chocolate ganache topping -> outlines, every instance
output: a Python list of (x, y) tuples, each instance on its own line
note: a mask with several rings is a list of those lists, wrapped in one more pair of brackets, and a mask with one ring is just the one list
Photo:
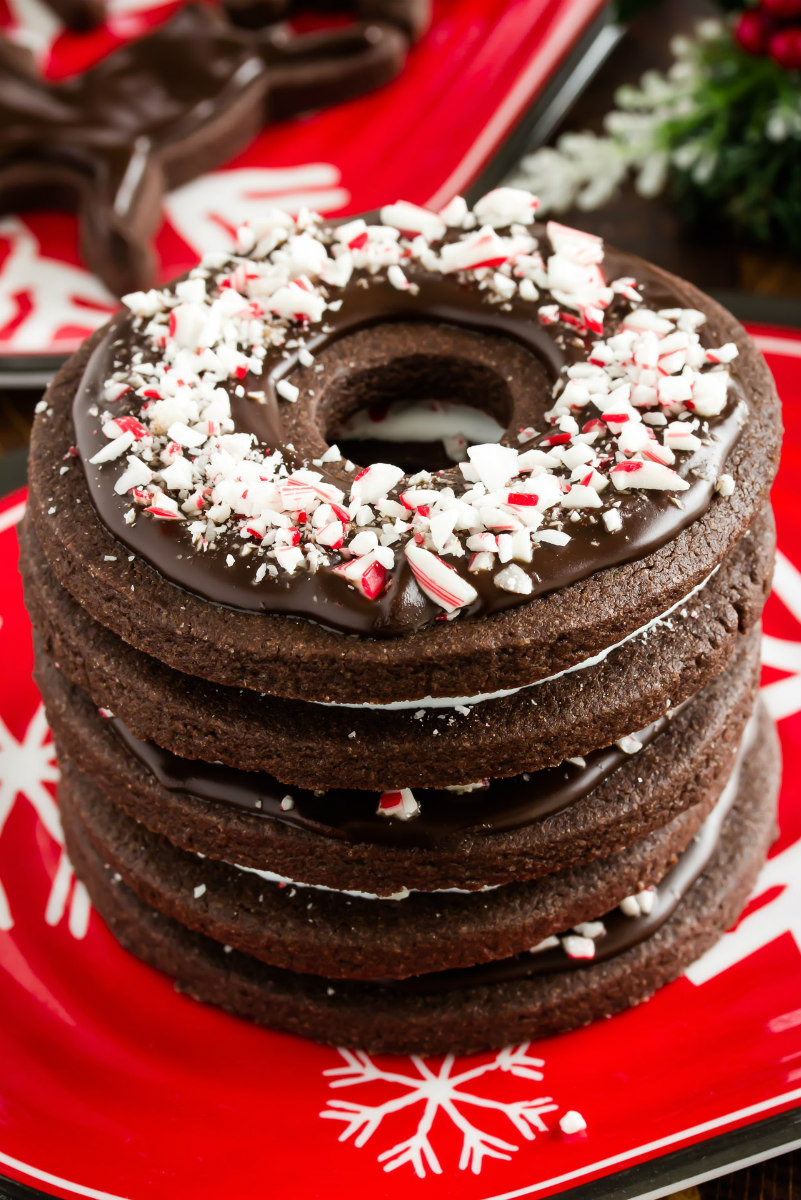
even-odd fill
[[(76, 443), (98, 515), (113, 535), (175, 585), (220, 605), (251, 612), (286, 613), (349, 633), (396, 637), (439, 619), (496, 613), (662, 547), (735, 485), (724, 465), (748, 412), (741, 390), (727, 368), (738, 348), (702, 342), (703, 314), (689, 308), (660, 272), (624, 258), (593, 237), (551, 222), (545, 228), (531, 222), (537, 199), (514, 189), (497, 189), (470, 210), (457, 198), (440, 215), (400, 202), (375, 217), (328, 224), (308, 212), (295, 219), (274, 211), (239, 231), (236, 253), (212, 257), (168, 290), (133, 294), (94, 350), (73, 403)], [(446, 471), (408, 475), (388, 462), (360, 469), (326, 442), (326, 430), (372, 399), (402, 398), (405, 385), (417, 396), (439, 394), (491, 409), (509, 423), (501, 443), (468, 447), (466, 461)]]
[(428, 848), (441, 845), (467, 834), (474, 836), (491, 835), (523, 827), (562, 811), (587, 796), (624, 763), (631, 754), (650, 744), (690, 701), (686, 701), (630, 738), (555, 767), (504, 779), (483, 780), (465, 788), (416, 789), (405, 798), (402, 793), (378, 793), (336, 788), (320, 793), (294, 787), (290, 789), (264, 772), (247, 772), (219, 763), (183, 759), (156, 745), (136, 738), (118, 717), (107, 718), (113, 733), (133, 756), (168, 790), (240, 809), (259, 818), (306, 830), (325, 837), (352, 842)]

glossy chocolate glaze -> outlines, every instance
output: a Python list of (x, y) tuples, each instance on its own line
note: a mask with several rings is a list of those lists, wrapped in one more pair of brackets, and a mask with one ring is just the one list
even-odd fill
[[(224, 536), (210, 553), (196, 553), (181, 522), (159, 522), (139, 515), (131, 526), (123, 520), (131, 502), (112, 491), (118, 467), (94, 466), (88, 461), (103, 443), (97, 405), (104, 381), (143, 349), (127, 318), (119, 317), (94, 351), (76, 394), (73, 409), (76, 441), (92, 498), (101, 520), (116, 538), (175, 585), (216, 604), (251, 612), (281, 613), (306, 618), (333, 629), (365, 636), (396, 636), (410, 633), (442, 616), (442, 610), (420, 592), (403, 553), (398, 555), (385, 592), (370, 601), (329, 568), (267, 578), (255, 587), (251, 579), (260, 559), (257, 552), (226, 565), (228, 553), (241, 549), (241, 538)], [(524, 351), (538, 371), (537, 393), (518, 398), (504, 442), (517, 447), (516, 430), (528, 423), (543, 429), (542, 414), (552, 405), (551, 388), (565, 365), (587, 359), (593, 334), (583, 339), (563, 326), (542, 327), (534, 305), (517, 298), (501, 307), (470, 281), (424, 271), (417, 263), (406, 271), (420, 291), (401, 292), (379, 277), (353, 282), (342, 292), (342, 305), (301, 339), (319, 363), (338, 340), (374, 326), (419, 323), (422, 344), (439, 333), (446, 347), (450, 330), (458, 337), (464, 354), (464, 330), (505, 339)], [(502, 611), (586, 578), (602, 569), (641, 558), (667, 543), (708, 508), (718, 476), (740, 431), (739, 386), (733, 382), (725, 412), (699, 431), (707, 444), (694, 454), (681, 455), (674, 468), (691, 486), (678, 496), (654, 491), (621, 493), (622, 530), (610, 534), (589, 510), (568, 526), (572, 540), (564, 548), (542, 543), (535, 549), (531, 565), (519, 564), (532, 580), (533, 592), (526, 596), (499, 589), (488, 572), (467, 576), (479, 595), (459, 612), (459, 620)], [(308, 463), (324, 451), (324, 404), (318, 395), (307, 396), (310, 386), (321, 378), (298, 364), (298, 346), (269, 349), (262, 375), (228, 383), (235, 429), (255, 433), (262, 446), (281, 449), (292, 468)], [(681, 292), (667, 287), (662, 275), (637, 263), (638, 283), (646, 304), (657, 309), (682, 305)], [(632, 263), (611, 249), (603, 262), (608, 281), (631, 273)], [(320, 468), (325, 480), (349, 491), (353, 476), (339, 463)], [(291, 378), (302, 387), (297, 404), (281, 401), (274, 388), (282, 378)], [(630, 306), (618, 299), (606, 315), (609, 335)], [(467, 488), (457, 468), (438, 475), (458, 492)], [(137, 401), (123, 397), (114, 414), (132, 411)], [(452, 563), (460, 573), (467, 574), (466, 558)], [(539, 437), (524, 448), (538, 446)]]
[[(522, 828), (561, 811), (583, 799), (631, 757), (616, 745), (594, 751), (584, 757), (585, 766), (566, 761), (558, 766), (511, 778), (490, 780), (486, 788), (461, 794), (443, 789), (414, 789), (420, 810), (414, 818), (404, 821), (377, 815), (378, 794), (337, 788), (321, 794), (283, 785), (265, 773), (241, 771), (222, 764), (183, 759), (151, 743), (138, 740), (118, 718), (108, 718), (111, 729), (123, 745), (167, 790), (238, 808), (254, 816), (309, 831), (316, 835), (350, 842), (410, 847), (439, 847), (466, 835), (481, 836)], [(690, 701), (685, 702), (635, 735), (646, 747)], [(281, 801), (290, 794), (294, 804), (290, 810), (281, 809)]]

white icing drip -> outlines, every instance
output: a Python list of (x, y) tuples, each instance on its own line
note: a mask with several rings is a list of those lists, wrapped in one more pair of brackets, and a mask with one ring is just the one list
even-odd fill
[(468, 707), (509, 696), (556, 679), (568, 674), (587, 669), (605, 660), (610, 653), (634, 639), (645, 635), (677, 611), (705, 586), (718, 570), (718, 565), (702, 581), (681, 599), (661, 614), (616, 643), (604, 649), (597, 654), (554, 674), (518, 687), (470, 696), (456, 697), (436, 697), (426, 696), (422, 698), (384, 703), (312, 701), (327, 707), (357, 709), (377, 709), (383, 711), (395, 711)]
[[(249, 867), (238, 864), (226, 864), (237, 870), (256, 875), (267, 882), (300, 888), (328, 892), (355, 898), (370, 900), (392, 900), (396, 901), (405, 899), (414, 892), (421, 892), (421, 889), (403, 887), (396, 892), (388, 895), (383, 895), (355, 890), (334, 888), (326, 885), (303, 882), (272, 872)], [(432, 889), (426, 894), (469, 894), (492, 891), (501, 885), (486, 885), (477, 889), (455, 888)]]

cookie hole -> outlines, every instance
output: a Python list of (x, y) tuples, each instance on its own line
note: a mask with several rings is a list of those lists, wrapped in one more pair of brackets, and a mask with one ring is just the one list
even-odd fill
[(337, 380), (326, 396), (328, 416), (327, 441), (336, 443), (344, 455), (363, 467), (379, 461), (392, 461), (410, 474), (420, 470), (440, 471), (466, 459), (469, 445), (500, 441), (509, 423), (512, 410), (512, 399), (507, 382), (487, 365), (463, 359), (436, 355), (416, 354), (351, 372)]

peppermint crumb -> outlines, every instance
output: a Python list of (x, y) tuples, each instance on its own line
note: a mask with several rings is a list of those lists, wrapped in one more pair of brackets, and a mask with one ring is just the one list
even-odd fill
[(193, 893), (195, 899), (201, 898), (205, 893), (207, 889), (205, 884), (200, 884), (195, 887)]
[(291, 811), (295, 806), (294, 798), (288, 794), (280, 801), (280, 806), (283, 811)]
[(574, 1110), (570, 1110), (561, 1117), (559, 1121), (559, 1125), (562, 1132), (567, 1135), (571, 1135), (585, 1131), (587, 1127), (586, 1121), (581, 1114)]
[(276, 392), (284, 399), (292, 403), (296, 402), (299, 396), (299, 389), (287, 380), (279, 380), (276, 386)]
[(355, 739), (356, 737), (356, 731), (354, 730), (348, 734), (348, 738), (351, 739)]
[(230, 945), (226, 944), (223, 947), (223, 952), (227, 954), (231, 953), (233, 949), (234, 948)]
[(116, 562), (118, 558), (114, 555), (104, 555), (104, 562)]
[[(237, 257), (212, 254), (175, 288), (131, 293), (124, 301), (148, 343), (125, 362), (120, 357), (104, 387), (104, 406), (89, 409), (106, 441), (90, 461), (99, 464), (126, 459), (114, 491), (136, 501), (124, 520), (183, 521), (197, 552), (215, 548), (220, 535), (241, 537), (243, 544), (223, 561), (257, 555), (252, 582), (336, 566), (344, 586), (357, 587), (371, 600), (384, 594), (400, 552), (450, 621), (476, 598), (476, 589), (446, 558), (472, 556), (464, 562), (466, 572), (489, 572), (499, 588), (528, 596), (541, 543), (561, 547), (571, 540), (566, 526), (624, 528), (614, 494), (638, 489), (682, 492), (690, 485), (669, 463), (696, 450), (727, 403), (729, 371), (737, 346), (704, 347), (689, 309), (650, 311), (631, 279), (608, 280), (599, 267), (589, 280), (581, 268), (588, 238), (552, 222), (544, 235), (529, 228), (537, 198), (518, 189), (495, 189), (453, 221), (405, 202), (386, 206), (373, 226), (357, 220), (358, 238), (307, 214), (303, 221), (304, 270), (282, 249), (289, 223), (278, 214), (266, 223), (264, 247), (246, 225), (239, 231)], [(324, 314), (337, 312), (354, 269), (357, 288), (368, 288), (374, 274), (401, 289), (415, 289), (404, 271), (417, 260), (427, 270), (472, 274), (484, 299), (504, 310), (515, 296), (553, 330), (555, 344), (577, 346), (579, 360), (560, 373), (547, 417), (549, 435), (536, 447), (534, 427), (520, 428), (517, 448), (492, 444), (471, 447), (461, 465), (458, 494), (425, 471), (412, 476), (410, 489), (433, 483), (414, 523), (390, 495), (402, 476), (401, 468), (374, 463), (343, 488), (305, 466), (293, 471), (280, 454), (237, 432), (227, 396), (245, 395), (244, 379), (254, 378), (253, 400), (267, 401), (255, 378), (263, 373), (269, 346), (284, 346), (284, 369), (323, 370), (303, 338), (333, 330)], [(628, 302), (619, 324), (605, 331), (603, 314), (614, 294)], [(166, 375), (180, 354), (187, 397), (176, 400)], [(107, 407), (131, 391), (144, 402), (136, 415), (122, 415)], [(657, 372), (641, 370), (655, 341), (670, 344)], [(275, 382), (275, 395), (292, 404), (300, 400), (300, 389), (286, 377)], [(271, 298), (269, 315), (248, 301), (266, 281)], [(216, 438), (230, 434), (222, 478), (217, 465)], [(473, 508), (473, 517), (454, 530), (454, 506)], [(582, 426), (573, 415), (589, 404), (601, 414)], [(340, 451), (333, 445), (313, 465), (340, 461)], [(264, 489), (248, 489), (257, 460)], [(289, 520), (297, 540), (291, 545), (279, 535)], [(718, 477), (718, 492), (729, 496), (730, 476)], [(586, 360), (586, 333), (594, 334), (592, 361)], [(714, 481), (719, 465), (709, 456), (708, 477)], [(447, 226), (460, 231), (453, 240), (442, 241)], [(450, 712), (468, 715), (464, 706), (450, 705)], [(348, 459), (343, 468), (351, 475), (358, 469)], [(601, 258), (600, 241), (588, 239)], [(499, 269), (486, 269), (487, 254)]]

